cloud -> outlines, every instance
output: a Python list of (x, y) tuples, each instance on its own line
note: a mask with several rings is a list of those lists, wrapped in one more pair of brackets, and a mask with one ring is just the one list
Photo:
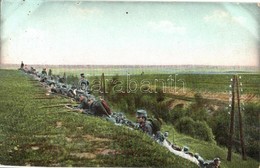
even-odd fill
[(182, 34), (186, 33), (186, 28), (182, 26), (178, 26), (176, 25), (172, 22), (167, 20), (163, 20), (163, 21), (154, 22), (152, 21), (148, 23), (148, 27), (153, 31), (165, 33), (178, 33)]

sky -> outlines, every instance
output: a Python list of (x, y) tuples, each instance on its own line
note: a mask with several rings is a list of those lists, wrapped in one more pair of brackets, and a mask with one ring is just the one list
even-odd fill
[(0, 60), (2, 64), (18, 64), (22, 61), (26, 64), (32, 64), (105, 65), (197, 65), (258, 66), (259, 62), (260, 44), (259, 33), (260, 3), (234, 3), (220, 2), (216, 3), (180, 2), (108, 2), (32, 0), (1, 0), (1, 56)]

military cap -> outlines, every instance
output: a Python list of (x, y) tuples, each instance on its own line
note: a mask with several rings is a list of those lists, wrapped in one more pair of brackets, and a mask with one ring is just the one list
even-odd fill
[(188, 152), (189, 151), (189, 147), (185, 146), (184, 145), (183, 150), (184, 152)]
[(143, 116), (147, 118), (147, 112), (145, 110), (141, 109), (139, 109), (139, 111), (138, 109), (136, 113), (138, 117), (143, 117)]

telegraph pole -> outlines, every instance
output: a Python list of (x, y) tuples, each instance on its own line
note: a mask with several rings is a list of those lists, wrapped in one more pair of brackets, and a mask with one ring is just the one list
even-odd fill
[(241, 112), (240, 97), (239, 82), (239, 80), (237, 76), (236, 78), (236, 86), (237, 96), (238, 112), (239, 125), (240, 137), (240, 142), (242, 155), (242, 159), (245, 160), (247, 159), (246, 154), (244, 140), (243, 127), (242, 116)]
[(101, 82), (101, 86), (103, 89), (103, 99), (105, 99), (105, 90), (106, 92), (105, 87), (105, 78), (104, 73), (102, 73)]
[(227, 160), (230, 161), (231, 161), (232, 153), (233, 140), (234, 128), (234, 116), (235, 112), (234, 114), (235, 98), (235, 83), (236, 79), (235, 81), (236, 76), (234, 75), (232, 79), (232, 97), (231, 110), (230, 125), (229, 138), (228, 149), (228, 153)]
[[(232, 79), (232, 99), (231, 108), (230, 125), (230, 131), (229, 138), (228, 151), (227, 160), (230, 161), (231, 161), (232, 153), (233, 140), (234, 130), (234, 125), (235, 107), (235, 93), (237, 97), (237, 99), (238, 114), (239, 124), (240, 142), (240, 143), (242, 154), (242, 159), (245, 160), (247, 159), (246, 154), (244, 139), (243, 128), (242, 116), (241, 112), (240, 97), (239, 83), (239, 79), (238, 79), (237, 75), (234, 75)], [(236, 93), (235, 92), (236, 89)]]

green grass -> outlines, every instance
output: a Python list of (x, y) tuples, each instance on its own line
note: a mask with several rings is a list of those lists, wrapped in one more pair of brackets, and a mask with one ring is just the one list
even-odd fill
[(164, 148), (151, 140), (148, 136), (138, 131), (132, 131), (124, 127), (118, 127), (100, 118), (92, 117), (69, 111), (63, 107), (46, 108), (52, 106), (69, 102), (69, 100), (61, 97), (49, 97), (45, 95), (45, 89), (38, 87), (38, 82), (32, 80), (27, 76), (20, 72), (11, 70), (0, 70), (0, 128), (0, 164), (9, 165), (23, 165), (39, 166), (119, 166), (172, 167), (197, 167), (193, 163), (173, 155)]
[(251, 158), (248, 157), (246, 161), (241, 160), (241, 155), (237, 153), (232, 153), (232, 161), (230, 162), (226, 160), (227, 156), (227, 148), (217, 146), (216, 144), (203, 141), (196, 139), (193, 138), (186, 135), (180, 134), (173, 129), (174, 128), (168, 125), (164, 125), (162, 129), (166, 131), (169, 131), (169, 137), (168, 139), (172, 142), (176, 143), (179, 146), (187, 146), (189, 147), (191, 152), (195, 153), (199, 153), (205, 160), (211, 160), (216, 157), (219, 157), (221, 160), (221, 168), (257, 168), (259, 167), (259, 163), (255, 160)]
[[(69, 103), (69, 99), (55, 96), (46, 96), (44, 88), (40, 87), (37, 81), (33, 81), (26, 75), (20, 72), (11, 70), (0, 70), (0, 151), (0, 164), (12, 165), (53, 166), (117, 166), (124, 167), (128, 166), (143, 167), (197, 167), (193, 163), (178, 157), (169, 152), (163, 147), (154, 142), (144, 134), (138, 131), (132, 131), (124, 127), (118, 127), (100, 118), (92, 117), (69, 111), (62, 106), (59, 107), (47, 108), (54, 105)], [(163, 125), (163, 130), (168, 130), (170, 134), (169, 140), (173, 140), (180, 146), (185, 145), (189, 146), (192, 152), (198, 152), (204, 159), (212, 159), (215, 157), (220, 157), (222, 161), (221, 167), (240, 168), (244, 167), (253, 168), (260, 166), (258, 162), (249, 158), (247, 161), (242, 161), (240, 155), (233, 153), (233, 162), (227, 162), (226, 159), (227, 150), (216, 145), (202, 141), (174, 132), (172, 126)]]
[[(116, 84), (121, 87), (125, 88), (129, 85), (131, 81), (136, 82), (137, 86), (137, 91), (140, 91), (141, 86), (144, 85), (142, 82), (149, 82), (149, 87), (153, 88), (156, 87), (160, 87), (162, 88), (166, 86), (169, 90), (167, 91), (179, 95), (185, 93), (194, 92), (192, 93), (200, 92), (217, 93), (219, 92), (229, 94), (231, 82), (232, 74), (145, 74), (143, 75), (118, 75), (118, 81), (121, 81), (121, 84), (117, 83)], [(243, 84), (239, 87), (243, 89), (242, 94), (251, 94), (260, 95), (260, 90), (258, 89), (260, 86), (260, 74), (240, 74), (241, 78), (238, 82)], [(88, 76), (90, 83), (94, 83), (98, 78), (100, 81), (101, 75), (99, 76)], [(106, 84), (108, 85), (113, 77), (105, 74)], [(177, 90), (174, 89), (176, 85)], [(128, 79), (128, 84), (127, 82)], [(175, 82), (176, 79), (176, 84)]]

